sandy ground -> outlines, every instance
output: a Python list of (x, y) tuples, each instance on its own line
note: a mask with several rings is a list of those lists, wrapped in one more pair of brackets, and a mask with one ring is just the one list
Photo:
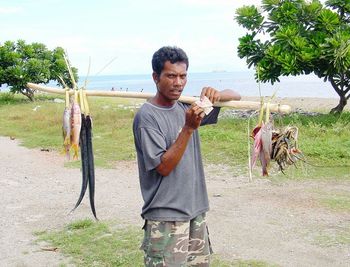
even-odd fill
[[(342, 244), (336, 240), (345, 232), (349, 234), (350, 222), (350, 213), (330, 210), (320, 204), (320, 199), (326, 194), (350, 194), (350, 181), (336, 182), (288, 182), (280, 184), (274, 184), (265, 179), (255, 178), (253, 182), (249, 182), (247, 176), (233, 176), (227, 166), (210, 165), (206, 167), (208, 189), (210, 198), (211, 210), (207, 215), (214, 252), (227, 259), (257, 259), (281, 266), (350, 266), (350, 243)], [(69, 258), (64, 257), (59, 251), (44, 251), (41, 244), (35, 244), (35, 231), (60, 229), (71, 221), (87, 217), (92, 218), (87, 196), (82, 204), (71, 216), (68, 213), (77, 200), (81, 184), (81, 174), (79, 169), (63, 168), (63, 158), (55, 153), (21, 147), (19, 141), (0, 136), (0, 193), (2, 204), (2, 215), (0, 219), (0, 266), (58, 266), (63, 263), (69, 263)], [(139, 215), (142, 203), (139, 187), (136, 162), (119, 163), (112, 169), (96, 169), (96, 209), (100, 220), (117, 220), (142, 227), (142, 221)]]
[[(317, 200), (322, 193), (350, 192), (350, 182), (329, 183), (325, 182), (291, 182), (275, 185), (264, 179), (257, 179), (249, 183), (247, 177), (233, 177), (226, 166), (206, 166), (211, 211), (207, 214), (214, 251), (228, 259), (258, 259), (284, 266), (350, 266), (350, 246), (335, 243), (328, 246), (318, 244), (317, 237), (323, 235), (334, 236), (341, 235), (342, 230), (350, 228), (350, 213), (330, 211), (321, 206)], [(80, 170), (63, 168), (63, 158), (52, 152), (43, 152), (38, 149), (30, 150), (18, 145), (18, 141), (5, 137), (0, 137), (0, 157), (1, 163), (0, 193), (3, 205), (0, 221), (0, 266), (56, 266), (70, 261), (58, 252), (43, 251), (40, 246), (33, 243), (35, 239), (32, 232), (57, 229), (74, 220), (87, 217), (92, 218), (86, 198), (73, 215), (67, 215), (77, 198), (80, 190), (81, 177)], [(141, 201), (138, 183), (136, 163), (120, 163), (112, 170), (96, 169), (96, 208), (100, 219), (115, 219), (140, 226), (142, 222), (139, 216)]]
[[(339, 99), (333, 98), (313, 98), (307, 97), (289, 98), (291, 97), (286, 98), (276, 97), (270, 102), (274, 103), (278, 103), (283, 104), (290, 105), (292, 111), (296, 111), (297, 109), (307, 111), (313, 111), (318, 112), (327, 113), (333, 108), (338, 105), (339, 101)], [(241, 100), (260, 101), (259, 97), (251, 97), (243, 96)], [(344, 107), (344, 111), (349, 111), (350, 109), (350, 103), (349, 103)], [(269, 101), (269, 97), (265, 97), (265, 101)]]

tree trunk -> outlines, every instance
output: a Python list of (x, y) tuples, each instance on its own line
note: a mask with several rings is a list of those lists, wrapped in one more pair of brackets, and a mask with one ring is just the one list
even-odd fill
[(30, 89), (23, 89), (25, 90), (20, 90), (20, 92), (24, 95), (29, 98), (30, 101), (34, 102), (34, 91)]
[(347, 98), (344, 96), (340, 96), (340, 98), (339, 102), (337, 106), (331, 109), (330, 113), (333, 114), (338, 114), (342, 113), (343, 110), (347, 103)]
[(334, 77), (330, 77), (329, 80), (330, 81), (332, 86), (336, 92), (339, 96), (340, 97), (339, 102), (337, 106), (331, 109), (330, 113), (333, 114), (341, 114), (344, 108), (347, 104), (347, 100), (349, 99), (350, 95), (349, 93), (350, 87), (345, 85), (346, 83), (348, 86), (348, 81), (345, 82), (344, 76), (342, 75), (339, 81), (336, 81)]

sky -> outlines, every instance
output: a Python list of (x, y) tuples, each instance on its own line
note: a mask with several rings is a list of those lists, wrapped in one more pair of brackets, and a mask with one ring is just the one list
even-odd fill
[(182, 47), (189, 57), (189, 72), (232, 71), (248, 70), (245, 61), (237, 56), (238, 38), (244, 35), (245, 31), (234, 19), (236, 9), (244, 5), (258, 5), (262, 2), (258, 0), (126, 0), (101, 0), (97, 1), (79, 0), (0, 0), (0, 23), (1, 27), (0, 44), (8, 40), (15, 41), (23, 38), (27, 43), (38, 42), (45, 44), (50, 50), (58, 46), (63, 47), (67, 52), (72, 65), (78, 68), (80, 76), (86, 75), (91, 57), (91, 66), (90, 75), (147, 74), (152, 72), (151, 65), (152, 54), (161, 47), (166, 45)]

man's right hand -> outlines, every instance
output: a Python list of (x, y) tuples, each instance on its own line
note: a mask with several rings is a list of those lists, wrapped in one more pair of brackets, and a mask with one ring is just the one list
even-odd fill
[(202, 120), (205, 115), (203, 108), (200, 107), (194, 103), (193, 103), (190, 108), (186, 111), (186, 114), (185, 127), (187, 127), (193, 130), (196, 130), (200, 125)]

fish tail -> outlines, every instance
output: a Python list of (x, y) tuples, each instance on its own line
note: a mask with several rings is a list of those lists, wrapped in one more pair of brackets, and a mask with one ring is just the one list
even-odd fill
[(267, 163), (266, 159), (264, 155), (264, 152), (261, 150), (259, 154), (261, 164), (262, 168), (262, 172), (263, 176), (268, 176), (268, 171), (267, 169), (268, 165), (268, 161)]
[(67, 149), (66, 150), (65, 156), (66, 154), (66, 158), (69, 162), (70, 158), (70, 152), (69, 148)]
[(71, 148), (72, 148), (74, 152), (73, 155), (73, 160), (77, 160), (78, 158), (79, 145), (77, 144), (72, 144)]
[(89, 172), (88, 170), (89, 188), (89, 192), (90, 204), (91, 210), (96, 220), (98, 220), (96, 213), (94, 197), (95, 195), (95, 176), (94, 161), (93, 148), (92, 141), (92, 137), (91, 120), (89, 116), (86, 120), (86, 132), (87, 146), (88, 164)]
[(71, 144), (70, 137), (71, 136), (67, 134), (65, 138), (64, 139), (64, 145), (66, 146)]
[(82, 182), (81, 191), (78, 199), (74, 207), (71, 211), (70, 213), (72, 213), (80, 204), (85, 194), (88, 184), (88, 172), (87, 151), (86, 140), (85, 127), (84, 120), (83, 122), (80, 134), (80, 150), (81, 154), (82, 172)]

